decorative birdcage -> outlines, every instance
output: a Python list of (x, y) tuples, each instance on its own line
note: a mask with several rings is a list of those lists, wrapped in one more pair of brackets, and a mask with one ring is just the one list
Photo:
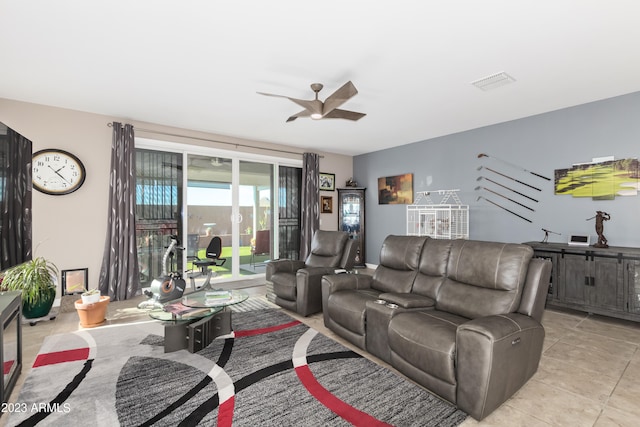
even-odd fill
[[(469, 205), (463, 205), (457, 194), (458, 189), (452, 190), (441, 190), (417, 192), (414, 203), (407, 206), (407, 235), (426, 236), (437, 239), (469, 239)], [(442, 196), (440, 203), (434, 203), (431, 197), (436, 194)]]

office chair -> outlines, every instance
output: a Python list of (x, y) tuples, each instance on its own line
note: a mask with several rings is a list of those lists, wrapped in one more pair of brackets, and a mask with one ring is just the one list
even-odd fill
[(199, 272), (190, 276), (192, 286), (192, 290), (196, 291), (195, 278), (200, 275), (207, 277), (201, 289), (205, 289), (210, 287), (210, 280), (216, 273), (208, 267), (217, 266), (222, 266), (226, 262), (226, 258), (220, 258), (222, 250), (222, 239), (218, 236), (214, 236), (211, 240), (206, 249), (205, 253), (206, 259), (201, 259), (197, 257), (192, 262), (196, 267), (200, 268)]

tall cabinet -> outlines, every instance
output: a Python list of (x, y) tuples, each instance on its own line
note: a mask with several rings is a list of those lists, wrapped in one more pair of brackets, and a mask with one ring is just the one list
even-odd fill
[(355, 263), (355, 267), (365, 267), (365, 192), (366, 188), (352, 187), (354, 188), (338, 188), (338, 213), (339, 211), (338, 226), (339, 230), (348, 232), (351, 238), (357, 242), (357, 251)]

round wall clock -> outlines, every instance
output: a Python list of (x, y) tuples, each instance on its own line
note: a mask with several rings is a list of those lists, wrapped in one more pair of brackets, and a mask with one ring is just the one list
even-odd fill
[(32, 161), (32, 177), (33, 187), (37, 190), (46, 194), (55, 195), (62, 195), (72, 193), (82, 186), (86, 178), (85, 168), (82, 162), (74, 155), (63, 150), (55, 149), (44, 149), (33, 154)]

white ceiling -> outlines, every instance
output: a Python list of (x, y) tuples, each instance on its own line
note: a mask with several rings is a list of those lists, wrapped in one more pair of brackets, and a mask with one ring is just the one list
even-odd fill
[[(480, 1), (326, 0), (319, 2), (292, 0), (113, 0), (100, 2), (81, 0), (0, 0), (0, 97), (109, 115), (118, 118), (148, 122), (323, 151), (355, 155), (515, 119), (640, 90), (640, 0), (490, 0)], [(360, 92), (340, 108), (367, 113), (361, 121), (300, 119), (286, 124), (285, 120), (302, 109), (288, 100), (257, 95), (257, 90), (312, 100), (311, 82), (324, 83), (321, 100), (350, 79)], [(481, 91), (469, 83), (504, 70), (517, 82), (491, 91)]]

